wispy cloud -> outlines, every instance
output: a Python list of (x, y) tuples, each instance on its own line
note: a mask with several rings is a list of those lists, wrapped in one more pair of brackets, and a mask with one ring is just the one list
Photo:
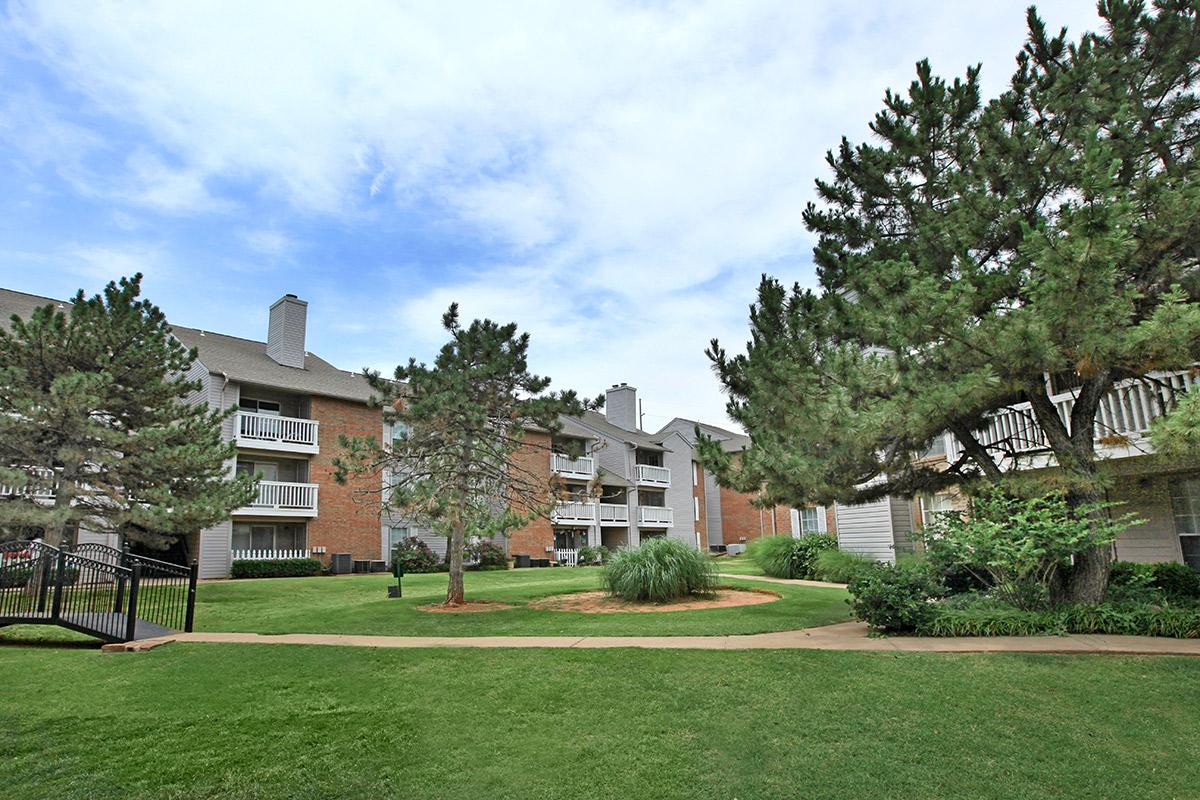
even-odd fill
[[(1011, 2), (975, 3), (970, 14), (950, 13), (943, 2), (868, 3), (852, 8), (836, 2), (536, 3), (407, 6), (364, 0), (345, 13), (267, 1), (250, 4), (108, 6), (50, 1), (12, 6), (7, 27), (63, 86), (86, 101), (83, 115), (39, 99), (8, 134), (31, 159), (54, 162), (54, 147), (38, 148), (27, 132), (43, 125), (65, 144), (63, 171), (117, 203), (168, 216), (234, 220), (242, 258), (328, 258), (345, 277), (331, 286), (325, 261), (291, 273), (292, 288), (326, 292), (329, 307), (355, 307), (354, 300), (373, 295), (375, 316), (344, 321), (325, 356), (365, 359), (379, 367), (403, 358), (392, 331), (404, 331), (401, 347), (429, 350), (440, 336), (436, 319), (451, 300), (461, 300), (464, 314), (516, 320), (533, 332), (537, 368), (585, 391), (622, 379), (640, 384), (648, 405), (719, 417), (722, 402), (701, 351), (714, 334), (734, 343), (744, 340), (745, 310), (763, 269), (811, 283), (810, 242), (799, 220), (815, 177), (824, 174), (823, 153), (844, 134), (863, 139), (885, 88), (907, 85), (915, 59), (929, 55), (940, 72), (955, 74), (981, 60), (990, 90), (1000, 89), (1022, 40), (1023, 13)], [(1051, 25), (1091, 26), (1096, 18), (1091, 0), (1039, 4)], [(355, 280), (385, 280), (381, 265), (416, 244), (420, 263), (373, 291), (353, 288)], [(475, 260), (412, 241), (430, 230), (443, 240), (477, 242)], [(374, 225), (397, 234), (364, 253), (361, 232)], [(325, 239), (298, 255), (293, 241), (313, 239), (315, 226)]]

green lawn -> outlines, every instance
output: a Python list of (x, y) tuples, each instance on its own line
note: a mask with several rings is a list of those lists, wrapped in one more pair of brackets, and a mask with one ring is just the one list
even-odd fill
[[(758, 633), (822, 625), (849, 619), (848, 594), (840, 589), (798, 587), (722, 578), (722, 585), (773, 591), (782, 596), (778, 601), (754, 606), (680, 612), (591, 614), (525, 608), (527, 603), (550, 595), (599, 589), (600, 568), (550, 568), (466, 573), (467, 599), (497, 601), (515, 606), (511, 609), (481, 613), (433, 614), (417, 607), (443, 601), (448, 577), (442, 573), (405, 576), (403, 599), (387, 599), (385, 588), (395, 580), (387, 575), (245, 580), (204, 583), (197, 588), (196, 630), (268, 633), (333, 633), (413, 636), (570, 635), (712, 635)], [(0, 641), (71, 640), (83, 638), (57, 628), (20, 626), (0, 630)]]
[(424, 650), (406, 651), (319, 647), (174, 644), (143, 655), (102, 655), (96, 651), (0, 646), (0, 671), (9, 678), (0, 697), (0, 763), (6, 764), (4, 796), (18, 798), (308, 798), (331, 797), (444, 798), (887, 798), (1179, 798), (1196, 796), (1200, 767), (1195, 750), (1195, 721), (1200, 714), (1200, 662), (1190, 659), (995, 655), (914, 655), (804, 652)]
[(729, 574), (740, 574), (761, 576), (765, 574), (761, 568), (745, 554), (736, 556), (723, 556), (714, 558), (714, 563), (718, 572)]
[[(196, 629), (269, 633), (330, 633), (469, 636), (488, 635), (711, 635), (766, 632), (826, 624), (850, 618), (843, 590), (771, 585), (783, 598), (773, 603), (737, 608), (661, 613), (589, 614), (524, 608), (525, 603), (551, 595), (599, 588), (599, 568), (555, 568), (466, 573), (467, 599), (500, 601), (517, 607), (488, 613), (434, 614), (418, 610), (418, 606), (444, 600), (447, 577), (443, 574), (406, 575), (402, 600), (387, 599), (386, 586), (395, 580), (386, 575), (237, 581), (204, 584), (198, 590)], [(726, 584), (766, 589), (761, 583), (724, 580)]]

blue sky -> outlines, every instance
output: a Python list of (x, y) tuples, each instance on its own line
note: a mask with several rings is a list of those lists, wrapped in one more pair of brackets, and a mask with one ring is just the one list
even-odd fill
[[(180, 324), (262, 339), (268, 305), (287, 291), (310, 301), (308, 348), (346, 369), (383, 368), (432, 354), (442, 339), (437, 320), (452, 299), (465, 315), (516, 321), (532, 334), (532, 368), (590, 396), (619, 380), (639, 386), (650, 430), (678, 414), (724, 423), (723, 398), (702, 351), (714, 335), (734, 350), (746, 339), (746, 310), (761, 272), (812, 286), (811, 246), (799, 217), (828, 150), (844, 135), (861, 140), (886, 88), (907, 86), (922, 56), (947, 76), (982, 61), (988, 93), (1000, 90), (1023, 39), (1023, 3), (847, 2), (545, 3), (376, 3), (319, 4), (261, 1), (253, 3), (11, 3), (0, 28), (0, 286), (61, 297), (135, 271), (144, 272), (146, 293)], [(1079, 31), (1096, 26), (1094, 2), (1039, 3), (1048, 24)]]

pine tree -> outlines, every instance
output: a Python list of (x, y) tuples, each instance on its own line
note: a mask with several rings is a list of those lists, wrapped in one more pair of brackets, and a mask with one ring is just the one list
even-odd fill
[[(1105, 28), (1071, 42), (1065, 30), (1051, 36), (1033, 8), (1028, 13), (1028, 37), (1007, 91), (987, 104), (980, 97), (978, 66), (948, 84), (923, 61), (907, 93), (888, 92), (872, 126), (877, 142), (852, 146), (846, 139), (827, 158), (833, 177), (817, 183), (819, 205), (810, 203), (803, 221), (820, 238), (814, 252), (821, 291), (790, 290), (765, 275), (751, 314), (751, 338), (746, 355), (729, 356), (715, 340), (708, 352), (730, 397), (729, 410), (755, 441), (740, 467), (711, 445), (704, 456), (726, 482), (750, 491), (765, 484), (770, 497), (795, 505), (807, 502), (860, 502), (891, 493), (910, 495), (976, 479), (999, 483), (1025, 443), (1014, 438), (985, 446), (979, 435), (989, 414), (1027, 401), (1059, 468), (1055, 476), (1076, 507), (1096, 500), (1104, 487), (1092, 435), (1100, 401), (1118, 380), (1146, 381), (1158, 394), (1163, 412), (1178, 398), (1146, 373), (1190, 367), (1200, 355), (1200, 180), (1196, 159), (1200, 111), (1195, 84), (1200, 62), (1200, 25), (1195, 2), (1160, 0), (1150, 12), (1142, 2), (1106, 1), (1099, 5)], [(1078, 561), (1062, 591), (1073, 601), (1097, 601), (1105, 589), (1109, 551), (1099, 547)], [(913, 462), (945, 430), (957, 437), (963, 452), (944, 472)], [(1066, 423), (1050, 399), (1045, 375), (1065, 373), (1079, 386)]]
[(81, 527), (94, 532), (121, 534), (126, 540), (163, 548), (176, 536), (185, 535), (223, 519), (254, 496), (250, 477), (230, 478), (226, 461), (236, 455), (234, 445), (221, 440), (220, 423), (228, 415), (195, 401), (202, 384), (190, 376), (198, 355), (174, 338), (161, 311), (147, 300), (139, 300), (141, 274), (108, 285), (102, 294), (88, 298), (80, 291), (66, 312), (49, 305), (36, 309), (28, 319), (13, 316), (10, 330), (0, 329), (0, 444), (0, 484), (9, 487), (0, 499), (0, 529), (8, 539), (38, 533), (51, 541), (73, 543)]
[(382, 478), (382, 507), (426, 522), (448, 539), (450, 568), (446, 604), (452, 607), (464, 603), (463, 554), (467, 533), (508, 530), (551, 512), (559, 489), (547, 472), (532, 467), (518, 452), (539, 449), (524, 437), (530, 429), (551, 434), (561, 429), (560, 415), (578, 415), (602, 401), (581, 401), (574, 391), (547, 392), (551, 379), (530, 374), (527, 364), (528, 334), (517, 334), (516, 324), (499, 325), (489, 320), (477, 320), (464, 328), (459, 324), (457, 303), (442, 318), (450, 339), (440, 350), (432, 366), (412, 360), (396, 368), (391, 381), (370, 370), (365, 373), (376, 395), (372, 401), (401, 432), (390, 444), (380, 444), (370, 437), (341, 437), (342, 453), (335, 461), (337, 481), (344, 482), (355, 476), (370, 475)]

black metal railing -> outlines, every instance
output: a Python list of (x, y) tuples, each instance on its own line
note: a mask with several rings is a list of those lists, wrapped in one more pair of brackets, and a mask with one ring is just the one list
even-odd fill
[(193, 626), (197, 573), (197, 564), (185, 567), (93, 543), (80, 544), (76, 549), (57, 548), (40, 541), (7, 543), (0, 545), (0, 625), (22, 623), (58, 624), (114, 641), (131, 641), (152, 628), (191, 631)]

